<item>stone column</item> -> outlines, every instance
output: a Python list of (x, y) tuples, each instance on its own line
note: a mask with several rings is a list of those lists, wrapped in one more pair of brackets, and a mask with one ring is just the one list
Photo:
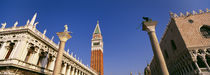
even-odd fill
[(37, 65), (37, 63), (39, 59), (39, 55), (40, 49), (37, 47), (35, 47), (35, 51), (31, 54), (34, 54), (29, 58), (29, 62), (33, 64)]
[(62, 66), (61, 74), (65, 75), (67, 64), (68, 63), (64, 63), (63, 68)]
[(78, 75), (81, 75), (81, 71), (79, 69), (78, 71)]
[(6, 52), (6, 43), (8, 42), (4, 42), (1, 48), (0, 47), (0, 51), (1, 55), (0, 53), (0, 59), (4, 59)]
[(55, 69), (54, 68), (55, 63), (55, 59), (54, 56), (50, 62), (49, 67), (50, 71), (51, 70)]
[[(142, 25), (143, 23), (143, 31), (147, 31), (149, 35), (151, 42), (152, 47), (155, 59), (157, 59), (157, 63), (159, 64), (161, 69), (162, 75), (169, 75), (169, 74), (165, 61), (162, 53), (161, 50), (157, 37), (155, 32), (155, 28), (157, 24), (157, 21), (152, 21), (151, 19), (149, 20), (143, 21)], [(149, 19), (148, 17), (147, 19)]]
[(21, 52), (23, 53), (19, 55), (22, 57), (20, 57), (23, 62), (28, 52), (28, 47), (29, 43), (24, 44), (26, 45), (22, 45), (25, 46)]
[(78, 75), (78, 70), (75, 68), (76, 69), (75, 74), (76, 75)]
[(24, 50), (26, 50), (28, 46), (27, 39), (25, 38), (20, 39), (22, 40), (18, 40), (19, 43), (18, 44), (20, 45), (16, 46), (18, 50), (16, 50), (12, 58), (18, 59), (24, 61), (23, 54), (23, 53), (27, 52)]
[(71, 67), (72, 66), (68, 65), (67, 70), (65, 75), (70, 75)]
[(83, 75), (83, 72), (81, 70), (81, 75)]
[(65, 32), (58, 32), (57, 35), (59, 36), (60, 42), (58, 51), (55, 65), (53, 73), (53, 75), (58, 75), (60, 71), (61, 67), (63, 54), (64, 52), (65, 43), (68, 39), (72, 38), (71, 37), (68, 31), (66, 30), (69, 28), (67, 28), (63, 31)]
[(72, 67), (71, 75), (74, 75), (75, 69), (76, 68)]
[(17, 53), (19, 45), (20, 45), (20, 41), (16, 41), (18, 42), (15, 42), (15, 45), (13, 49), (10, 57), (8, 58), (15, 58), (15, 56), (16, 58), (15, 53)]

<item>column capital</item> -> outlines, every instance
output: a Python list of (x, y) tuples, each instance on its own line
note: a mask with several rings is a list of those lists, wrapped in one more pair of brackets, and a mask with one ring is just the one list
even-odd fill
[(154, 32), (155, 30), (156, 24), (157, 26), (157, 21), (144, 21), (142, 22), (143, 26), (142, 30), (145, 31), (150, 32)]
[(60, 41), (65, 42), (72, 37), (69, 33), (71, 32), (67, 32), (65, 31), (63, 32), (58, 32), (56, 33), (58, 36), (60, 40)]

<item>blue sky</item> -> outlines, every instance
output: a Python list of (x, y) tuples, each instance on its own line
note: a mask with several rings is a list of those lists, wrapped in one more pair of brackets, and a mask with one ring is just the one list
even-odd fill
[(55, 40), (56, 44), (59, 40), (55, 33), (58, 32), (63, 31), (64, 27), (64, 23), (69, 25), (69, 30), (73, 32), (72, 37), (66, 44), (66, 51), (69, 47), (71, 53), (72, 52), (75, 54), (86, 64), (90, 64), (91, 42), (92, 34), (96, 25), (97, 20), (99, 20), (102, 33), (104, 40), (104, 69), (105, 75), (127, 75), (131, 72), (139, 72), (143, 73), (143, 69), (146, 67), (146, 62), (150, 62), (153, 56), (149, 38), (146, 32), (142, 31), (136, 28), (140, 25), (143, 16), (147, 16), (159, 22), (156, 28), (158, 39), (160, 39), (164, 31), (169, 20), (169, 11), (176, 13), (189, 11), (196, 10), (201, 9), (205, 10), (205, 9), (210, 7), (210, 0), (0, 0), (0, 23), (7, 22), (8, 25), (5, 27), (11, 27), (15, 21), (19, 21), (19, 26), (24, 26), (28, 18), (30, 20), (36, 11), (38, 13), (37, 20), (39, 23), (36, 28), (42, 32), (47, 29), (46, 35), (50, 38), (55, 35)]

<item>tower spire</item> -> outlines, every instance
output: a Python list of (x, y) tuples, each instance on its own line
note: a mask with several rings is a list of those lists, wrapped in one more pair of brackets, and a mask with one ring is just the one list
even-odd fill
[(94, 34), (100, 34), (101, 32), (99, 25), (99, 20), (97, 20), (97, 24), (94, 31)]
[(99, 24), (99, 20), (97, 20), (97, 24)]
[(91, 41), (92, 42), (91, 45), (91, 63), (90, 67), (96, 71), (97, 73), (98, 71), (98, 75), (104, 75), (103, 68), (103, 40), (99, 25), (99, 21), (98, 20), (95, 28), (95, 29), (93, 33), (93, 37)]
[(30, 23), (31, 26), (33, 26), (37, 15), (37, 13), (35, 13)]

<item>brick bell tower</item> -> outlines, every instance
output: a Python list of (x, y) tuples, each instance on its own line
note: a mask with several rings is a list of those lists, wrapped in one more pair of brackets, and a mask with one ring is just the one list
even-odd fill
[(98, 72), (99, 75), (104, 75), (103, 68), (103, 41), (99, 25), (99, 21), (97, 21), (97, 24), (94, 31), (91, 45), (91, 68), (93, 69), (97, 72)]

